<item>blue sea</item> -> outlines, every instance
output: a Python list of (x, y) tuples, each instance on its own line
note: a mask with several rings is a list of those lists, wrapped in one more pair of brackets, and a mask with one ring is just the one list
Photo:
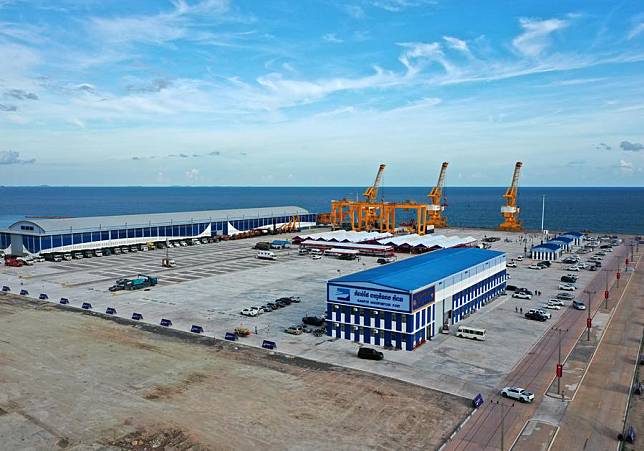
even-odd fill
[[(360, 196), (364, 189), (360, 187), (51, 187), (0, 187), (0, 227), (5, 227), (17, 218), (25, 216), (86, 216), (186, 211), (292, 205), (300, 206), (314, 212), (326, 212), (330, 210), (330, 200)], [(644, 234), (644, 188), (578, 188), (526, 187), (519, 190), (520, 217), (527, 229), (541, 229), (542, 198), (545, 194), (545, 228), (552, 230), (590, 230), (596, 232), (606, 232)], [(446, 187), (447, 205), (446, 210), (450, 226), (463, 227), (496, 228), (502, 219), (499, 212), (505, 187)], [(430, 188), (416, 187), (384, 187), (379, 193), (388, 201), (412, 200), (418, 202), (426, 202)]]

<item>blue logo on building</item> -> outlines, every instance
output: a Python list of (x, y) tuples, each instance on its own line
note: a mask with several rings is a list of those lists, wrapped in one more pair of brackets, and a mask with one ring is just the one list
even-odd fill
[(347, 288), (336, 288), (336, 299), (339, 301), (350, 301), (350, 292), (351, 290)]

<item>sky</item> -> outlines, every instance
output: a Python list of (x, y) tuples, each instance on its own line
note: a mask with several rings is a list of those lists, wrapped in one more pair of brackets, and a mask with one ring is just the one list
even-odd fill
[(523, 161), (522, 186), (644, 186), (644, 4), (640, 1), (497, 1), (477, 2), (453, 0), (172, 0), (0, 0), (0, 185), (142, 185), (361, 186), (371, 184), (379, 163), (386, 163), (384, 186), (430, 186), (435, 183), (442, 160), (449, 162), (446, 186), (503, 186), (509, 184), (515, 161)]

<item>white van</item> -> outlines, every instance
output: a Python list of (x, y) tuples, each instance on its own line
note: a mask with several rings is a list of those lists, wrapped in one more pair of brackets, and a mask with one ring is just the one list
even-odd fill
[(322, 255), (322, 251), (320, 249), (312, 248), (314, 249), (310, 249), (309, 252), (310, 255)]
[(484, 329), (477, 328), (466, 326), (459, 326), (457, 330), (456, 336), (463, 338), (468, 338), (476, 340), (484, 341), (486, 336), (486, 330)]
[(257, 258), (262, 259), (276, 260), (275, 259), (275, 255), (273, 252), (264, 250), (261, 250), (257, 252)]

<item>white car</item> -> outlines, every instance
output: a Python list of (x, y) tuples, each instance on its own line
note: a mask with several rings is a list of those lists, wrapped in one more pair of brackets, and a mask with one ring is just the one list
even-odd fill
[(517, 256), (516, 259), (518, 261), (523, 261), (523, 257), (521, 256)]
[(524, 293), (515, 293), (511, 296), (514, 298), (521, 299), (525, 299), (529, 300), (533, 297), (531, 295)]
[(577, 272), (580, 270), (578, 266), (571, 266), (565, 269), (568, 271), (572, 271)]
[(531, 403), (534, 399), (534, 394), (522, 388), (518, 387), (505, 387), (501, 392), (501, 397), (509, 398), (517, 400), (521, 402)]
[(547, 318), (547, 319), (551, 319), (551, 314), (548, 312), (542, 309), (536, 309), (536, 313), (537, 312), (541, 314)]
[(544, 307), (544, 308), (552, 310), (560, 310), (561, 308), (560, 306), (555, 304), (549, 303)]
[(512, 268), (516, 268), (517, 267), (516, 263), (512, 262), (508, 262), (507, 264), (506, 262), (506, 267)]
[(563, 301), (559, 299), (551, 299), (549, 300), (548, 301), (548, 305), (564, 306), (565, 305)]
[(249, 308), (251, 309), (249, 310), (257, 312), (255, 313), (257, 314), (253, 316), (256, 316), (266, 312), (264, 310), (262, 307), (256, 307), (254, 306)]
[(258, 311), (256, 310), (250, 309), (246, 308), (248, 309), (243, 309), (240, 313), (241, 315), (254, 317), (258, 315)]
[(575, 291), (576, 289), (577, 288), (573, 285), (567, 284), (560, 284), (558, 288), (563, 291)]
[(313, 255), (312, 254), (311, 259), (316, 260), (318, 260), (322, 258), (321, 255)]
[(543, 268), (540, 266), (535, 264), (533, 265), (528, 266), (529, 269), (537, 270), (541, 270)]

